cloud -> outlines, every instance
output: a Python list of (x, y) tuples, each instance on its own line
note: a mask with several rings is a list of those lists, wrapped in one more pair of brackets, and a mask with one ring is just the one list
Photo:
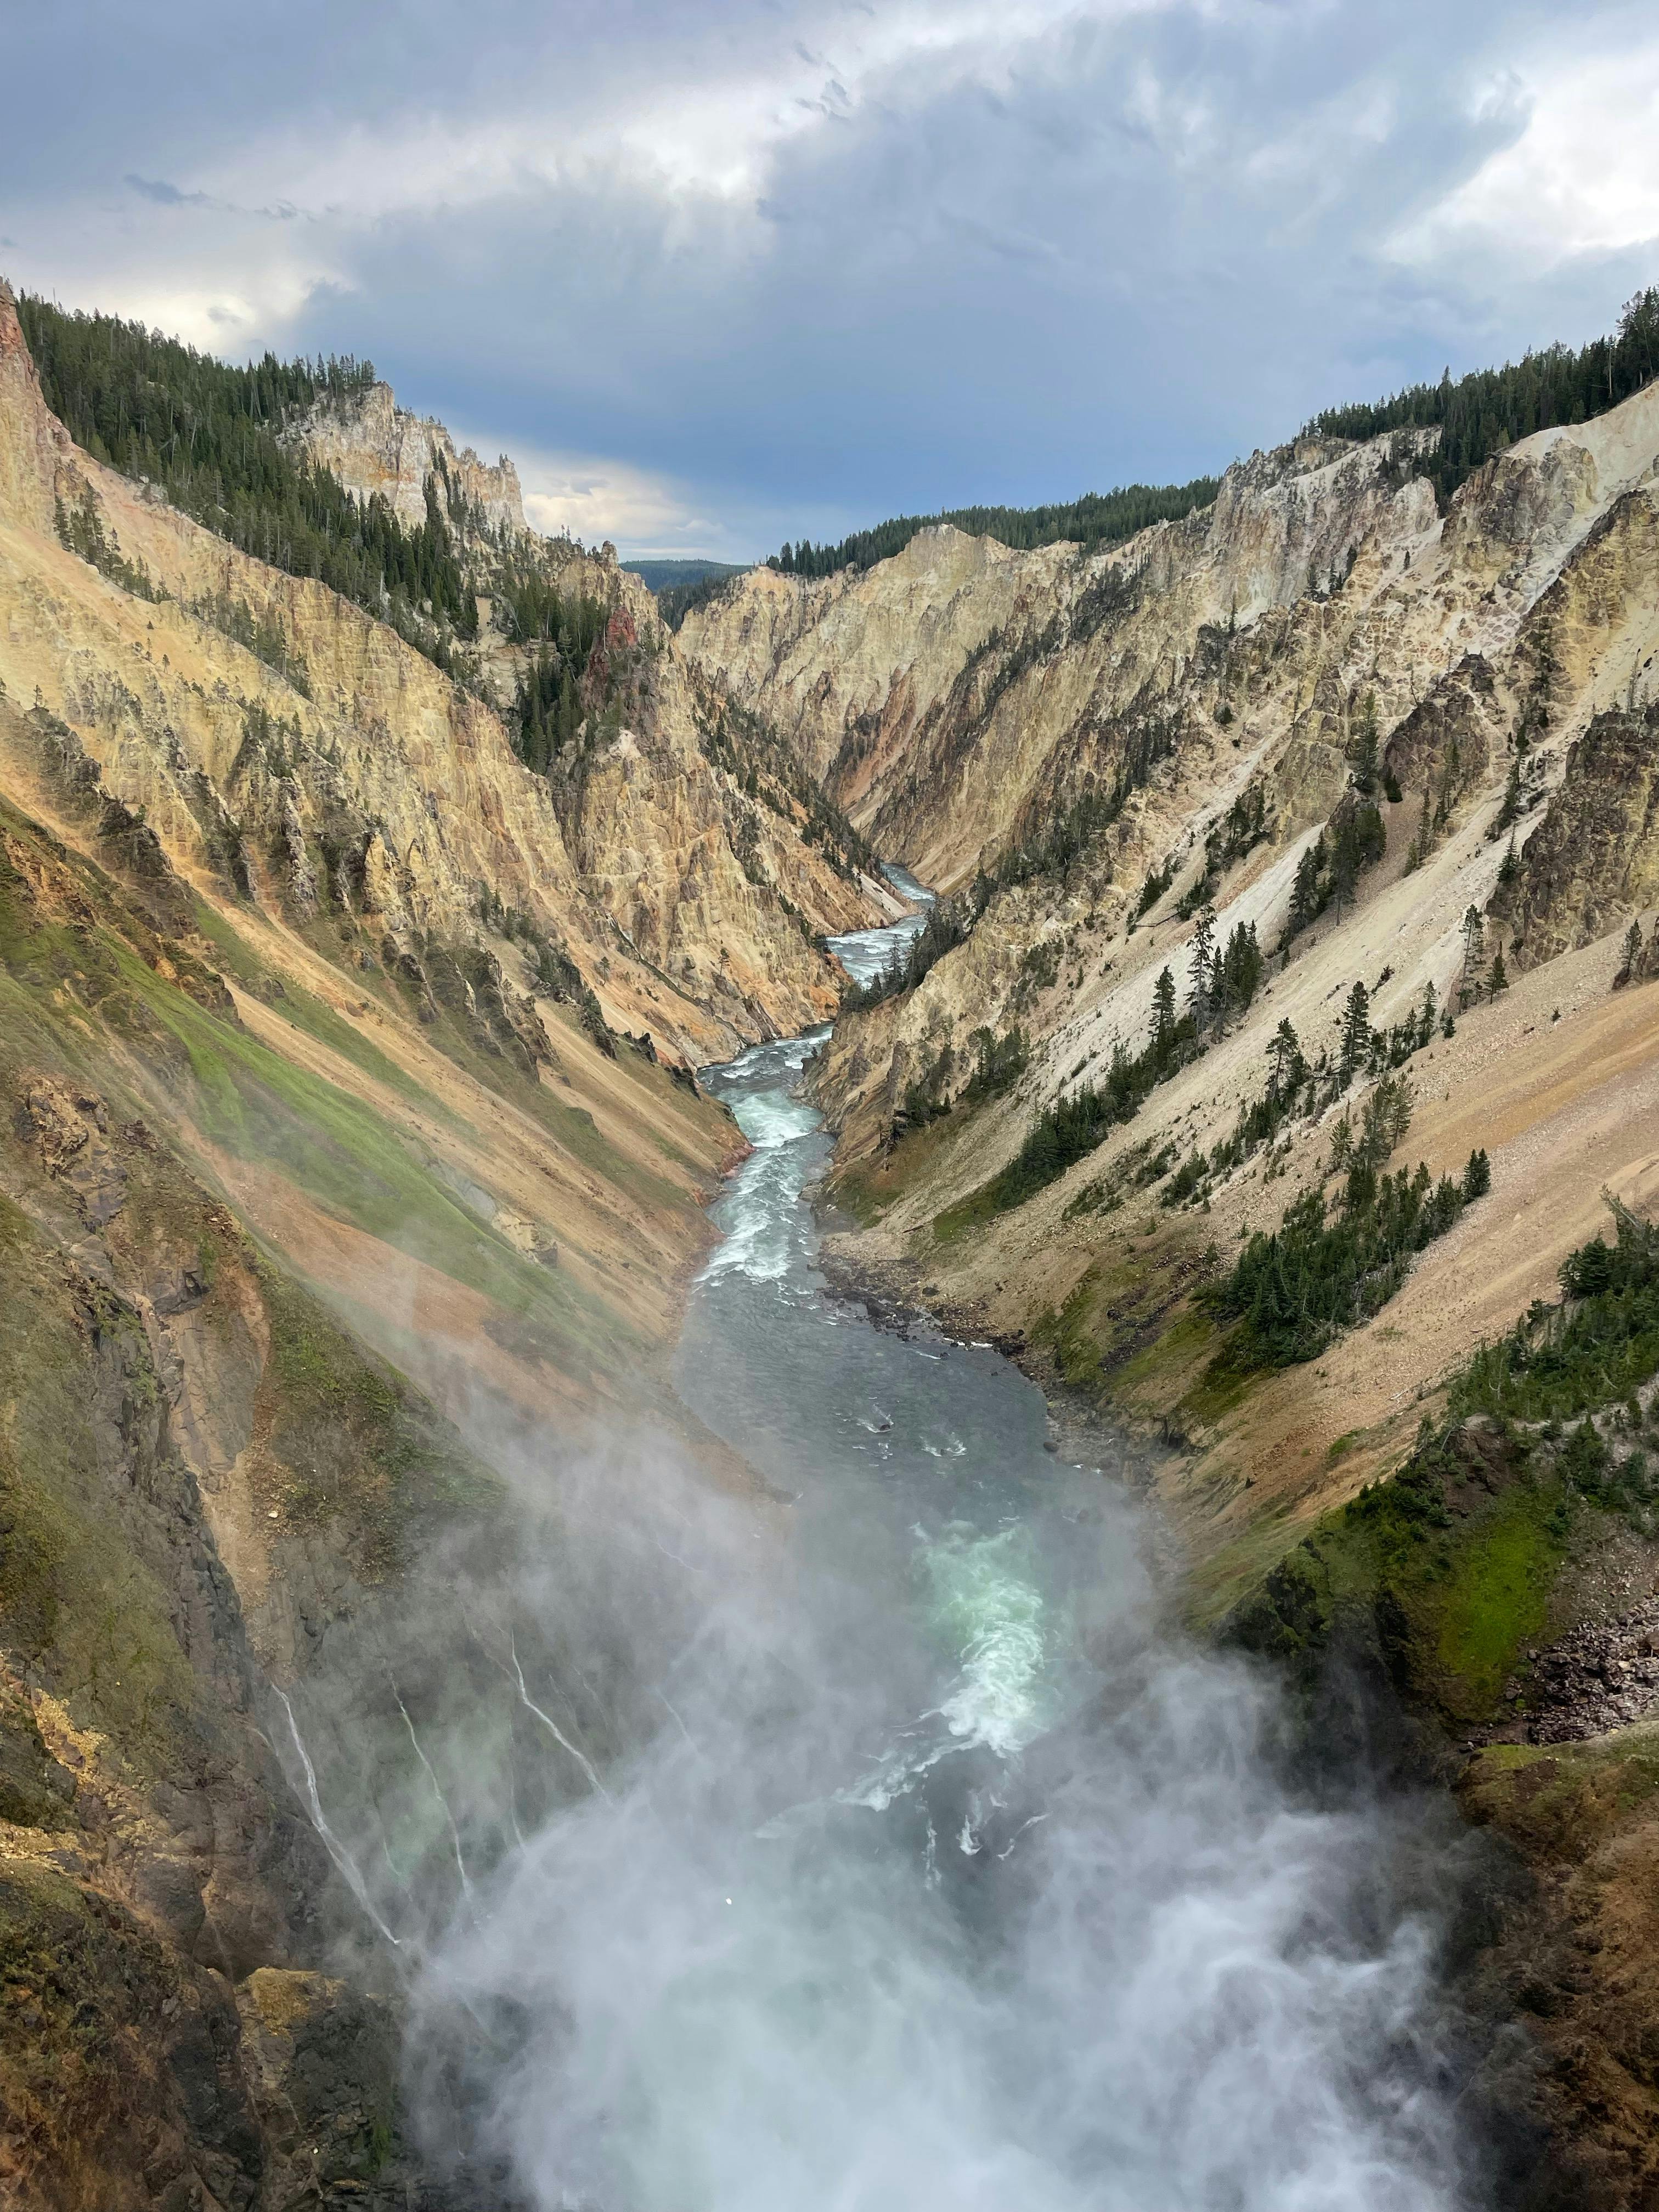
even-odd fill
[(1479, 95), (1492, 111), (1515, 114), (1520, 132), (1398, 243), (1401, 254), (1423, 260), (1496, 248), (1510, 261), (1551, 270), (1578, 259), (1652, 246), (1659, 235), (1659, 36), (1640, 45), (1607, 52), (1553, 57), (1553, 66), (1525, 72), (1507, 70)]
[(159, 205), (173, 207), (185, 206), (205, 207), (214, 204), (209, 195), (202, 191), (185, 192), (168, 181), (147, 179), (130, 173), (122, 179), (131, 189)]
[[(298, 0), (281, 37), (254, 21), (232, 42), (206, 0), (168, 0), (143, 42), (107, 0), (33, 20), (15, 59), (14, 126), (0, 155), (11, 275), (78, 303), (116, 307), (232, 355), (269, 344), (370, 353), (410, 405), (494, 428), (515, 456), (550, 456), (543, 513), (590, 516), (629, 548), (759, 553), (791, 537), (972, 499), (1033, 501), (1137, 477), (1184, 477), (1286, 434), (1320, 405), (1602, 327), (1652, 265), (1656, 40), (1643, 11), (1592, 0), (1567, 24), (1522, 0), (1466, 11), (1405, 0), (1382, 17), (1319, 0), (901, 0), (876, 11), (833, 0), (566, 0), (555, 33), (530, 0), (480, 0), (463, 17), (430, 0), (366, 14)], [(78, 89), (73, 114), (55, 94), (73, 38)]]
[(523, 441), (463, 430), (450, 425), (458, 443), (483, 453), (510, 450), (520, 479), (526, 516), (534, 527), (549, 535), (571, 535), (592, 545), (611, 539), (631, 556), (700, 555), (730, 550), (730, 518), (701, 503), (691, 489), (665, 473), (647, 471), (623, 459), (545, 449)]

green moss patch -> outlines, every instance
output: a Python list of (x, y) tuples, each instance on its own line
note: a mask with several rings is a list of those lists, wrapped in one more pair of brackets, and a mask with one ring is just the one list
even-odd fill
[(1571, 1547), (1566, 1483), (1547, 1455), (1535, 1461), (1522, 1442), (1491, 1428), (1455, 1431), (1443, 1441), (1426, 1437), (1401, 1473), (1324, 1516), (1233, 1612), (1226, 1632), (1310, 1680), (1333, 1650), (1346, 1650), (1382, 1668), (1411, 1705), (1434, 1711), (1451, 1729), (1492, 1718), (1527, 1644), (1546, 1632), (1554, 1587)]
[(1659, 1807), (1659, 1724), (1646, 1722), (1604, 1738), (1555, 1746), (1494, 1745), (1474, 1759), (1460, 1785), (1460, 1798), (1472, 1817), (1500, 1828), (1531, 1856), (1577, 1864), (1635, 1816), (1650, 1818)]
[(196, 1682), (179, 1643), (161, 1560), (149, 1558), (132, 1485), (139, 1474), (164, 1494), (171, 1478), (155, 1457), (160, 1392), (137, 1317), (110, 1295), (90, 1290), (78, 1301), (66, 1289), (61, 1268), (42, 1245), (14, 1239), (0, 1282), (0, 1636), (25, 1663), (40, 1664), (80, 1724), (106, 1732), (139, 1769), (161, 1771), (177, 1756), (196, 1702)]

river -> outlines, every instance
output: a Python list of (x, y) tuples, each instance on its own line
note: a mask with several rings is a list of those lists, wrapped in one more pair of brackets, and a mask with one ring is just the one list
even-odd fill
[[(512, 2022), (486, 2133), (538, 2212), (1440, 2212), (1469, 2200), (1434, 2034), (1439, 1883), (1411, 1815), (1364, 1799), (1310, 1803), (1280, 1778), (1279, 1696), (1270, 1681), (1171, 1629), (1147, 1555), (1146, 1520), (1116, 1463), (1077, 1465), (1048, 1449), (1042, 1395), (990, 1346), (880, 1331), (825, 1285), (809, 1194), (830, 1148), (799, 1091), (811, 1036), (760, 1045), (706, 1076), (753, 1146), (714, 1210), (721, 1237), (690, 1300), (677, 1376), (684, 1401), (765, 1478), (775, 1503), (696, 1501), (653, 1469), (628, 1471), (625, 1561), (600, 1570), (653, 1722), (647, 1742), (508, 1854), (431, 1971), (473, 2020)], [(885, 959), (891, 939), (867, 932), (842, 949), (854, 972)]]

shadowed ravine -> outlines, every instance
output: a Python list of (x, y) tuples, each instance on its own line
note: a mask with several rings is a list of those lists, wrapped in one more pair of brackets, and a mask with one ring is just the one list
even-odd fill
[(1141, 1547), (1141, 1516), (1109, 1468), (1074, 1468), (1045, 1451), (1042, 1397), (990, 1348), (884, 1334), (824, 1291), (805, 1191), (828, 1154), (816, 1115), (793, 1095), (811, 1038), (761, 1046), (709, 1075), (755, 1146), (717, 1212), (723, 1237), (692, 1297), (678, 1367), (684, 1396), (791, 1502), (758, 1513), (699, 1504), (665, 1481), (659, 1519), (618, 1536), (602, 1578), (642, 1691), (650, 1741), (501, 1858), (426, 1964), (427, 2030), (474, 2079), (482, 2151), (535, 2206), (621, 2212), (912, 2212), (932, 2205), (1030, 2212), (1422, 2212), (1474, 2200), (1431, 2025), (1443, 1868), (1414, 1820), (1376, 1803), (1298, 1803), (1276, 1777), (1274, 1694), (1243, 1667), (1166, 1635)]

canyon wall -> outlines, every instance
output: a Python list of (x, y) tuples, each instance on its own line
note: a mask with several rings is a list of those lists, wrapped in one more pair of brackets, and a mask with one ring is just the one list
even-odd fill
[[(363, 607), (246, 556), (74, 445), (46, 406), (9, 295), (0, 289), (0, 2195), (22, 2207), (446, 2205), (453, 2201), (411, 2145), (400, 2101), (398, 1948), (501, 1845), (495, 1825), (577, 1791), (615, 1746), (600, 1723), (552, 1739), (533, 1710), (564, 1626), (514, 1593), (550, 1547), (564, 1474), (606, 1434), (738, 1487), (753, 1478), (678, 1404), (667, 1373), (684, 1286), (710, 1240), (703, 1206), (742, 1141), (693, 1068), (833, 1008), (838, 981), (818, 937), (892, 910), (787, 750), (679, 661), (647, 593), (611, 561), (524, 533), (511, 470), (488, 471), (372, 392), (359, 429), (311, 425), (313, 455), (416, 514), (435, 457), (526, 566), (603, 611), (583, 696), (597, 702), (549, 775), (526, 769), (512, 744), (514, 684), (532, 654), (493, 633), (459, 684)], [(390, 1942), (351, 1879), (352, 1848), (395, 1855), (409, 1920)], [(436, 1778), (454, 1754), (500, 1785), (477, 1832), (454, 1826)], [(343, 1808), (367, 1803), (384, 1832), (356, 1835)]]
[[(1079, 1455), (1097, 1413), (1137, 1424), (1166, 1445), (1148, 1486), (1194, 1620), (1288, 1670), (1317, 1757), (1369, 1735), (1367, 1756), (1449, 1782), (1525, 1864), (1524, 1888), (1498, 1910), (1476, 1978), (1535, 2069), (1523, 2103), (1577, 2178), (1564, 2201), (1632, 2209), (1653, 2202), (1655, 2136), (1651, 1757), (1659, 1671), (1646, 1655), (1659, 1586), (1659, 1529), (1646, 1454), (1659, 1408), (1648, 1358), (1530, 1389), (1510, 1417), (1472, 1361), (1515, 1328), (1544, 1374), (1577, 1308), (1557, 1280), (1568, 1255), (1659, 1205), (1659, 819), (1654, 803), (1659, 611), (1659, 386), (1595, 419), (1540, 433), (1497, 457), (1440, 507), (1421, 470), (1432, 431), (1353, 445), (1305, 439), (1230, 469), (1212, 508), (1091, 556), (1059, 545), (1025, 554), (933, 529), (878, 568), (812, 582), (757, 571), (686, 621), (686, 650), (735, 697), (777, 723), (878, 846), (948, 892), (921, 981), (842, 1016), (810, 1080), (836, 1133), (835, 1271), (1012, 1351), (1049, 1391)], [(1351, 1322), (1283, 1351), (1308, 1285), (1285, 1259), (1291, 1210), (1361, 1221), (1384, 1164), (1443, 1191), (1445, 1229), (1369, 1276)], [(1200, 954), (1244, 933), (1250, 980), (1236, 1003)], [(1227, 1304), (1234, 1263), (1268, 1237), (1259, 1312)], [(1396, 1118), (1352, 1180), (1348, 1167), (1376, 1113)], [(1294, 1050), (1309, 1071), (1293, 1108), (1274, 1089)]]

